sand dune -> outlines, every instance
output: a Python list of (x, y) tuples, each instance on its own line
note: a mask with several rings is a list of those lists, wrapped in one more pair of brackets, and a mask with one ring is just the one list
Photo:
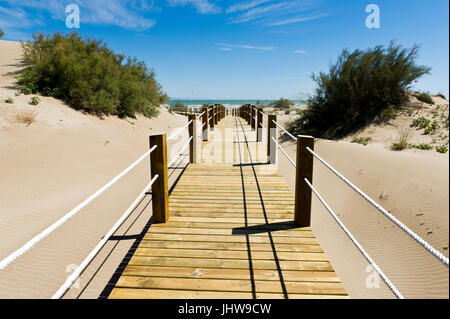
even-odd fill
[[(164, 132), (171, 132), (187, 123), (186, 117), (169, 113), (162, 108), (158, 117), (150, 119), (139, 116), (135, 119), (122, 120), (115, 117), (108, 117), (103, 120), (93, 116), (83, 114), (68, 107), (61, 102), (52, 98), (39, 96), (41, 103), (35, 107), (28, 104), (32, 95), (15, 97), (15, 79), (12, 73), (18, 70), (21, 48), (18, 42), (0, 41), (0, 238), (0, 259), (4, 258), (77, 205), (132, 163), (149, 149), (148, 135)], [(144, 161), (109, 190), (34, 248), (0, 273), (0, 298), (48, 298), (56, 291), (76, 264), (80, 263), (119, 218), (148, 182), (150, 177), (149, 161)], [(112, 249), (114, 242), (103, 250), (99, 257), (97, 266), (106, 261), (100, 272), (83, 292), (83, 297), (97, 297), (126, 253), (132, 240), (120, 242), (108, 259), (104, 258)], [(127, 234), (135, 234), (140, 232), (151, 216), (151, 209), (147, 209), (138, 217), (142, 210), (137, 209), (118, 233), (123, 233), (136, 220)], [(15, 116), (23, 110), (33, 110), (37, 113), (36, 122), (28, 126), (16, 121)], [(81, 281), (86, 285), (93, 272), (89, 268)], [(4, 103), (4, 99), (10, 97), (14, 99), (14, 104)], [(71, 297), (79, 295), (82, 289), (75, 289)], [(176, 151), (182, 141), (180, 139), (172, 151)]]

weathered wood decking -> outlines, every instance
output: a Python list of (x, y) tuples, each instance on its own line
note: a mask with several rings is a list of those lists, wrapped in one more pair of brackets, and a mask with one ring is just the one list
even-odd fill
[(108, 298), (212, 298), (216, 299), (253, 298), (346, 298), (347, 294), (310, 228), (297, 228), (293, 222), (294, 197), (275, 166), (265, 164), (267, 160), (267, 152), (264, 144), (256, 142), (256, 134), (238, 118), (224, 118), (210, 135), (209, 142), (202, 142), (199, 164), (190, 164), (170, 196), (170, 221), (166, 224), (153, 224), (136, 250)]

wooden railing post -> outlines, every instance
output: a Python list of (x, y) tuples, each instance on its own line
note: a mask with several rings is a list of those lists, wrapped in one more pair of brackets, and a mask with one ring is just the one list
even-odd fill
[(219, 120), (219, 116), (220, 108), (217, 104), (214, 108), (215, 109), (214, 116), (215, 114), (214, 119), (215, 125), (217, 125)]
[(255, 107), (253, 106), (251, 106), (251, 124), (252, 130), (255, 130), (256, 128), (256, 123), (255, 116), (256, 118), (255, 114), (256, 116)]
[(189, 138), (193, 137), (192, 138), (190, 142), (190, 163), (197, 163), (197, 115), (195, 114), (190, 114), (188, 118), (189, 121), (193, 120), (192, 121), (189, 125)]
[(263, 123), (263, 115), (262, 108), (258, 108), (257, 111), (257, 126), (256, 124), (257, 130), (257, 142), (262, 142), (262, 135), (263, 127), (262, 129)]
[(210, 123), (210, 130), (213, 131), (214, 131), (215, 123), (215, 119), (214, 121), (215, 115), (215, 107), (214, 104), (211, 108), (211, 119), (209, 125)]
[(295, 224), (301, 227), (309, 227), (311, 224), (311, 212), (312, 192), (308, 185), (305, 183), (304, 178), (307, 178), (310, 183), (313, 183), (313, 156), (306, 149), (307, 146), (312, 150), (314, 150), (314, 138), (311, 136), (297, 136), (297, 146), (296, 169), (295, 203), (295, 210), (294, 212)]
[(150, 136), (150, 149), (157, 144), (157, 148), (150, 154), (151, 174), (152, 179), (157, 175), (159, 176), (153, 184), (152, 187), (152, 207), (153, 221), (156, 223), (166, 223), (169, 218), (169, 204), (168, 183), (167, 150), (166, 134), (162, 134), (158, 135), (154, 135)]
[(208, 107), (204, 107), (202, 110), (204, 113), (202, 117), (202, 133), (203, 141), (208, 141), (208, 126), (209, 128), (208, 121), (209, 114), (208, 109)]
[(268, 115), (267, 134), (268, 132), (267, 139), (267, 154), (269, 159), (269, 163), (272, 164), (276, 164), (277, 162), (277, 146), (273, 139), (277, 140), (278, 136), (277, 131), (277, 127), (274, 122), (278, 121), (277, 120), (277, 116), (275, 115)]

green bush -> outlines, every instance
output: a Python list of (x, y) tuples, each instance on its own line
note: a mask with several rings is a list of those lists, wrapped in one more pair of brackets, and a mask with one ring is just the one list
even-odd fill
[(293, 102), (288, 99), (280, 98), (280, 99), (276, 101), (269, 104), (268, 106), (274, 108), (289, 108), (293, 106), (294, 104)]
[(448, 147), (445, 145), (440, 145), (442, 146), (437, 146), (436, 149), (437, 152), (444, 154), (448, 152)]
[(436, 134), (438, 130), (440, 127), (439, 123), (436, 121), (434, 121), (426, 128), (424, 133), (428, 135), (432, 135)]
[(388, 121), (392, 119), (395, 119), (397, 115), (397, 111), (395, 107), (395, 106), (390, 105), (392, 106), (389, 106), (385, 109), (380, 112), (380, 114), (379, 119), (382, 121)]
[(411, 132), (409, 130), (403, 129), (399, 131), (399, 135), (397, 141), (398, 142), (393, 143), (391, 147), (392, 150), (399, 151), (406, 149), (409, 145), (408, 143), (410, 136)]
[(369, 137), (363, 138), (365, 137), (360, 137), (358, 138), (352, 138), (354, 139), (350, 142), (352, 143), (356, 143), (361, 144), (365, 146), (369, 144), (369, 142), (373, 139)]
[(0, 39), (4, 36), (4, 32), (1, 28), (0, 31)]
[(411, 127), (416, 127), (420, 129), (425, 129), (429, 127), (431, 123), (431, 120), (427, 119), (423, 117), (419, 117), (419, 118), (413, 120)]
[(423, 93), (418, 93), (415, 95), (418, 100), (422, 102), (424, 102), (430, 104), (434, 104), (434, 102), (432, 98), (428, 93), (422, 92)]
[(149, 117), (157, 114), (157, 106), (168, 96), (162, 92), (161, 86), (155, 81), (155, 74), (144, 62), (133, 59), (120, 54), (116, 54), (100, 41), (93, 39), (84, 39), (75, 33), (64, 35), (57, 33), (51, 36), (40, 33), (33, 36), (33, 41), (23, 43), (25, 67), (19, 77), (19, 83), (22, 87), (21, 92), (25, 94), (34, 94), (39, 92), (45, 95), (62, 99), (76, 109), (99, 115), (117, 115), (121, 117), (134, 116), (138, 112)]
[(424, 143), (420, 144), (410, 144), (409, 147), (414, 149), (425, 150), (430, 150), (434, 148), (431, 145)]
[(14, 103), (14, 100), (11, 98), (7, 98), (6, 100), (5, 98), (5, 103), (12, 104)]
[(30, 102), (28, 102), (32, 105), (38, 105), (40, 103), (40, 99), (37, 97), (32, 97)]
[(415, 80), (425, 74), (429, 73), (430, 69), (423, 66), (416, 66), (415, 61), (418, 51), (416, 46), (410, 49), (395, 45), (391, 42), (388, 47), (380, 46), (364, 51), (358, 50), (351, 52), (344, 50), (335, 64), (330, 66), (329, 74), (321, 73), (312, 77), (317, 85), (315, 92), (307, 101), (307, 108), (302, 117), (289, 124), (289, 131), (295, 135), (305, 134), (325, 138), (338, 138), (343, 137), (362, 128), (380, 116), (381, 112), (391, 106), (400, 107), (407, 99), (407, 91)]

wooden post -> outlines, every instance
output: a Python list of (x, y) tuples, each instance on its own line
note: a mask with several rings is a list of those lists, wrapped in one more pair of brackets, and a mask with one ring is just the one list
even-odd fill
[(308, 185), (305, 183), (304, 178), (307, 178), (310, 183), (313, 183), (313, 156), (306, 149), (307, 146), (312, 150), (314, 150), (314, 138), (310, 136), (297, 136), (297, 147), (296, 170), (295, 202), (295, 210), (294, 212), (295, 224), (301, 227), (309, 227), (311, 224), (311, 212), (312, 192)]
[(267, 143), (267, 154), (269, 159), (269, 163), (272, 164), (276, 164), (277, 162), (277, 146), (275, 142), (273, 141), (272, 136), (276, 141), (278, 137), (277, 131), (277, 127), (273, 121), (277, 122), (276, 121), (277, 117), (276, 115), (268, 115), (268, 127), (267, 132), (268, 130)]
[(208, 121), (209, 114), (208, 109), (208, 107), (204, 107), (202, 112), (204, 112), (203, 116), (202, 117), (202, 126), (203, 124), (202, 131), (203, 141), (208, 141), (208, 126), (209, 128)]
[(190, 163), (197, 163), (197, 115), (195, 114), (190, 114), (188, 118), (189, 121), (193, 120), (192, 121), (189, 126), (189, 138), (193, 137), (192, 138), (190, 142)]
[(215, 109), (214, 116), (215, 114), (214, 119), (215, 125), (217, 125), (219, 120), (219, 115), (220, 109), (218, 105), (217, 105), (213, 108)]
[(159, 135), (154, 135), (150, 136), (150, 149), (157, 144), (157, 148), (150, 154), (151, 172), (151, 176), (152, 180), (156, 175), (160, 175), (153, 184), (152, 187), (152, 205), (153, 221), (156, 223), (166, 223), (169, 218), (169, 204), (168, 183), (167, 150), (166, 134), (161, 134)]
[(251, 126), (253, 130), (256, 130), (256, 122), (255, 118), (256, 112), (256, 108), (253, 106), (251, 106)]
[(210, 123), (210, 130), (213, 131), (214, 131), (215, 123), (215, 119), (214, 121), (215, 115), (215, 108), (213, 105), (211, 108), (211, 119), (209, 125)]
[(257, 140), (258, 142), (262, 142), (262, 135), (263, 127), (262, 129), (263, 123), (263, 115), (262, 108), (258, 108), (257, 111)]

